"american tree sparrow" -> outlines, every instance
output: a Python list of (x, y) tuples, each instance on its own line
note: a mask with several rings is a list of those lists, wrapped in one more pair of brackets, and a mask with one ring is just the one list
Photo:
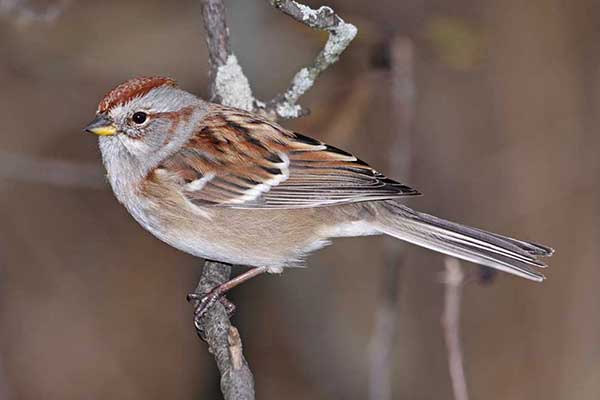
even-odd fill
[(213, 291), (212, 295), (204, 299), (200, 317), (227, 289), (263, 272), (278, 273), (285, 267), (300, 266), (308, 254), (327, 245), (331, 238), (385, 234), (452, 256), (536, 281), (545, 279), (533, 267), (546, 267), (537, 256), (549, 256), (554, 252), (551, 248), (465, 226), (412, 210), (401, 203), (404, 197), (419, 195), (418, 191), (388, 178), (351, 154), (322, 142), (288, 130), (254, 113), (207, 102), (179, 88), (172, 79), (163, 77), (140, 77), (124, 82), (109, 92), (100, 103), (94, 120), (84, 129), (99, 136), (99, 144), (108, 179), (117, 198), (140, 224), (159, 239), (184, 252), (207, 259), (256, 267)]

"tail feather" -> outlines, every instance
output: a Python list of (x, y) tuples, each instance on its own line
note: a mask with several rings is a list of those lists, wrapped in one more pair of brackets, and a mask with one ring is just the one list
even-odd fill
[(409, 242), (449, 255), (536, 281), (542, 281), (545, 277), (533, 269), (542, 268), (547, 266), (536, 257), (541, 256), (552, 256), (554, 249), (538, 244), (515, 239), (458, 224), (430, 215), (418, 212), (395, 202), (382, 202), (383, 206), (381, 216), (382, 220), (378, 220), (377, 228), (384, 233)]

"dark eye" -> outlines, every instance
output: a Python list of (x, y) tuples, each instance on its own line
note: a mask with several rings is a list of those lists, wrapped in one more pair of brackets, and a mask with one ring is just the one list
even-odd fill
[(144, 112), (135, 112), (132, 116), (132, 121), (137, 124), (143, 124), (147, 119), (147, 114)]

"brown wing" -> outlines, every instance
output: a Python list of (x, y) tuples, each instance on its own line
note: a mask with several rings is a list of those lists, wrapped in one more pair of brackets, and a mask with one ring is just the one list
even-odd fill
[(184, 185), (184, 192), (191, 202), (199, 204), (238, 208), (306, 208), (364, 201), (389, 199), (420, 194), (416, 190), (387, 178), (350, 154), (311, 138), (288, 131), (278, 125), (244, 111), (221, 107), (203, 119), (195, 136), (178, 152), (165, 161), (161, 167), (179, 175)]

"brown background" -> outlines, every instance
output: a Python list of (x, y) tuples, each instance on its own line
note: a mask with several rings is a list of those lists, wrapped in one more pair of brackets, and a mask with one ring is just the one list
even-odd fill
[[(314, 111), (310, 117), (286, 125), (354, 152), (380, 170), (388, 171), (386, 150), (395, 131), (389, 99), (390, 73), (370, 66), (379, 44), (396, 35), (405, 35), (415, 42), (417, 93), (413, 177), (407, 182), (427, 195), (410, 201), (411, 206), (484, 228), (552, 245), (558, 250), (543, 285), (502, 275), (490, 286), (471, 284), (465, 290), (462, 325), (467, 379), (473, 399), (597, 399), (600, 393), (600, 296), (600, 213), (598, 116), (600, 112), (600, 3), (593, 0), (431, 0), (339, 0), (330, 2), (343, 17), (359, 26), (359, 36), (341, 60), (302, 101)], [(218, 377), (211, 357), (195, 335), (185, 294), (194, 288), (202, 262), (170, 248), (141, 229), (115, 200), (100, 177), (100, 161), (95, 139), (79, 131), (92, 117), (101, 95), (114, 85), (135, 75), (164, 74), (177, 78), (182, 86), (203, 96), (207, 90), (206, 52), (197, 1), (140, 1), (66, 1), (62, 16), (49, 22), (35, 21), (0, 0), (0, 151), (0, 397), (4, 399), (163, 399), (218, 398)], [(239, 308), (234, 322), (240, 329), (261, 399), (363, 399), (367, 397), (368, 353), (383, 266), (384, 238), (342, 239), (309, 260), (309, 268), (260, 278), (234, 291), (232, 298)], [(403, 269), (397, 343), (393, 351), (394, 398), (420, 399), (451, 398), (445, 349), (439, 322), (443, 301), (442, 256), (411, 248), (411, 265)], [(227, 0), (234, 48), (258, 96), (267, 99), (285, 87), (293, 73), (317, 52), (326, 38), (279, 14), (261, 0)], [(68, 161), (100, 189), (52, 183), (43, 164), (30, 171), (15, 165), (14, 155)]]

